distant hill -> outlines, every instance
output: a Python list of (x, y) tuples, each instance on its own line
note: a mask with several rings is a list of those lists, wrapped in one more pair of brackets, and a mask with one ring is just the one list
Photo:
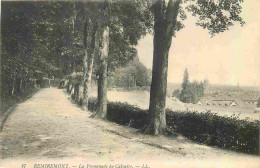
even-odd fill
[[(232, 85), (216, 84), (209, 84), (209, 90), (213, 90), (226, 91), (233, 91), (237, 90), (246, 91), (260, 91), (260, 87), (254, 86), (236, 86)], [(183, 89), (181, 87), (181, 83), (168, 83), (167, 90), (168, 93), (172, 93), (175, 89), (181, 89), (179, 90)]]
[(260, 88), (256, 86), (237, 86), (231, 85), (215, 84), (209, 84), (209, 90), (222, 90), (229, 91), (227, 90), (231, 91), (234, 90), (232, 91), (236, 90), (251, 91), (260, 91)]

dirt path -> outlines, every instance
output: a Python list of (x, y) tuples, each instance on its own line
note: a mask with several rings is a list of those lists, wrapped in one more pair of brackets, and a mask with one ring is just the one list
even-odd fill
[[(22, 163), (33, 166), (36, 163), (68, 163), (71, 167), (75, 166), (80, 168), (79, 164), (93, 164), (91, 165), (112, 164), (119, 168), (128, 167), (142, 167), (144, 163), (149, 167), (174, 167), (204, 167), (224, 167), (228, 165), (230, 167), (260, 167), (260, 159), (255, 156), (246, 155), (205, 146), (194, 143), (180, 136), (171, 138), (167, 138), (162, 136), (158, 137), (149, 136), (136, 133), (135, 129), (94, 118), (88, 118), (92, 113), (83, 111), (75, 104), (73, 104), (68, 96), (61, 90), (54, 88), (48, 88), (41, 90), (31, 98), (17, 106), (9, 117), (0, 135), (0, 152), (1, 156), (0, 167), (21, 167)], [(115, 164), (122, 164), (121, 167)]]

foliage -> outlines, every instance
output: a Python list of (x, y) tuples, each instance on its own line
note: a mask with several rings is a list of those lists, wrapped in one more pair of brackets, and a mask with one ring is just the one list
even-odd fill
[(108, 81), (110, 86), (115, 87), (120, 87), (124, 88), (137, 87), (149, 86), (150, 84), (151, 77), (147, 68), (146, 68), (137, 58), (132, 61), (129, 62), (126, 67), (117, 69), (112, 73), (111, 74)]
[(189, 76), (187, 68), (186, 70), (185, 68), (183, 81), (182, 85), (182, 89), (181, 92), (179, 96), (180, 100), (185, 103), (195, 103), (199, 100), (198, 99), (204, 96), (204, 84), (202, 82), (194, 81), (191, 84), (189, 81)]
[(183, 102), (187, 103), (191, 103), (193, 101), (193, 97), (192, 90), (191, 92), (189, 85), (190, 87), (189, 76), (188, 72), (187, 67), (184, 72), (184, 76), (182, 84), (182, 88), (180, 96), (180, 100)]
[(195, 80), (195, 82), (194, 80), (191, 84), (190, 82), (190, 87), (189, 87), (191, 91), (193, 96), (193, 100), (192, 103), (197, 103), (200, 98), (204, 96), (204, 83), (200, 82), (199, 82)]
[[(2, 52), (2, 64), (1, 69), (3, 73), (2, 80), (4, 90), (12, 91), (13, 82), (19, 84), (21, 80), (27, 82), (32, 79), (40, 79), (44, 77), (52, 77), (61, 78), (75, 71), (82, 71), (82, 58), (84, 54), (83, 41), (83, 24), (87, 17), (93, 20), (98, 18), (99, 13), (97, 9), (100, 4), (97, 2), (59, 2), (2, 2), (2, 39), (3, 43), (1, 44)], [(108, 62), (109, 66), (109, 71), (125, 65), (136, 56), (137, 51), (134, 47), (140, 38), (147, 33), (151, 21), (150, 12), (143, 10), (143, 3), (139, 3), (131, 1), (123, 3), (119, 1), (111, 4), (110, 21), (110, 33), (109, 58)], [(94, 63), (98, 63), (97, 59)], [(93, 73), (96, 73), (95, 69)]]
[(188, 4), (186, 7), (187, 10), (192, 13), (192, 15), (198, 17), (196, 25), (200, 26), (204, 29), (208, 29), (210, 34), (213, 36), (218, 33), (225, 32), (223, 31), (229, 30), (229, 27), (233, 26), (236, 21), (242, 25), (246, 22), (244, 22), (240, 15), (242, 11), (241, 2), (242, 4), (243, 0), (223, 0), (215, 1), (197, 0), (199, 1), (191, 0), (184, 0), (183, 2)]
[(181, 89), (175, 89), (172, 94), (173, 97), (180, 98), (181, 91), (179, 90)]
[[(151, 12), (148, 10), (146, 10), (144, 2), (134, 1), (126, 0), (128, 1), (115, 0), (110, 6), (109, 30), (109, 39), (110, 37), (109, 46), (108, 69), (109, 73), (114, 71), (116, 68), (125, 66), (132, 60), (137, 56), (137, 51), (135, 47), (138, 43), (138, 41), (141, 37), (146, 35), (152, 28), (152, 21)], [(98, 60), (95, 61), (98, 62)]]
[(173, 128), (173, 130), (189, 138), (202, 143), (213, 146), (217, 146), (222, 148), (229, 149), (246, 153), (255, 154), (259, 154), (259, 130), (260, 122), (258, 121), (241, 120), (233, 116), (229, 117), (216, 115), (209, 112), (204, 113), (190, 112), (175, 112), (168, 110), (167, 113), (167, 123), (169, 127)]
[(2, 65), (1, 69), (3, 73), (2, 78), (2, 88), (3, 90), (13, 94), (13, 88), (15, 88), (14, 94), (22, 91), (18, 88), (25, 88), (25, 85), (35, 80), (39, 80), (45, 77), (56, 77), (63, 76), (62, 74), (70, 73), (71, 66), (70, 62), (75, 62), (70, 59), (76, 54), (70, 54), (75, 52), (72, 47), (75, 39), (71, 31), (72, 24), (67, 20), (71, 20), (70, 16), (72, 4), (68, 2), (2, 2), (2, 13)]

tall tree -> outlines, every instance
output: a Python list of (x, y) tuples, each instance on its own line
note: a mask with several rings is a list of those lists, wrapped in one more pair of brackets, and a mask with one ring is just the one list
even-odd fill
[[(93, 24), (92, 29), (88, 29), (89, 26), (87, 26), (92, 23), (90, 22), (87, 20), (84, 24), (84, 38), (85, 54), (83, 58), (83, 78), (84, 82), (83, 97), (82, 105), (85, 110), (87, 109), (88, 105), (88, 92), (91, 82), (92, 73), (93, 69), (94, 56), (97, 55), (98, 55), (99, 41), (99, 30), (98, 23), (94, 21), (92, 24)], [(88, 38), (88, 32), (91, 32), (91, 37)]]
[(88, 67), (88, 42), (87, 44), (88, 31), (87, 33), (89, 22), (88, 24), (88, 20), (86, 20), (84, 24), (84, 31), (83, 29), (84, 35), (83, 41), (84, 46), (84, 50), (83, 63), (83, 88), (84, 86), (83, 92), (83, 96), (82, 105), (84, 110), (86, 110), (86, 109), (88, 105), (88, 80), (89, 78), (87, 77), (88, 73), (87, 71)]
[(143, 129), (145, 133), (153, 134), (157, 135), (163, 133), (166, 128), (165, 102), (166, 98), (167, 79), (168, 63), (168, 53), (171, 45), (172, 39), (173, 34), (174, 36), (174, 30), (179, 30), (177, 29), (184, 27), (176, 20), (179, 12), (181, 17), (185, 18), (186, 16), (183, 10), (180, 5), (181, 4), (188, 2), (186, 8), (188, 11), (193, 13), (193, 16), (199, 16), (196, 25), (203, 27), (208, 29), (211, 35), (228, 30), (229, 27), (232, 26), (234, 21), (238, 21), (241, 25), (245, 24), (239, 14), (241, 13), (241, 9), (240, 2), (243, 2), (243, 0), (221, 0), (217, 1), (211, 0), (212, 1), (201, 0), (197, 1), (191, 0), (169, 0), (168, 3), (164, 0), (156, 0), (152, 7), (153, 12), (154, 16), (154, 45), (153, 60), (152, 81), (150, 95), (149, 118), (149, 122), (147, 126)]
[[(85, 16), (89, 18), (95, 18), (87, 23), (89, 28), (89, 26), (93, 25), (94, 21), (101, 24), (98, 29), (100, 34), (98, 39), (103, 40), (103, 34), (104, 30), (106, 30), (104, 25), (107, 24), (109, 31), (109, 43), (108, 47), (109, 53), (109, 57), (105, 58), (107, 66), (108, 67), (104, 69), (112, 70), (118, 67), (126, 65), (129, 61), (135, 57), (137, 52), (134, 47), (137, 43), (141, 36), (146, 34), (147, 28), (150, 24), (149, 14), (147, 14), (142, 10), (140, 5), (135, 5), (139, 3), (132, 1), (126, 1), (122, 2), (119, 0), (114, 2), (109, 5), (110, 10), (109, 15), (109, 20), (105, 22), (106, 18), (104, 15), (104, 3), (107, 3), (107, 1), (95, 2), (88, 2), (87, 5), (83, 3), (82, 6), (85, 6)], [(93, 72), (97, 78), (101, 81), (102, 77), (108, 75), (108, 71), (103, 71), (101, 67), (104, 64), (98, 64), (104, 61), (102, 54), (99, 58), (95, 56), (94, 61), (98, 63), (93, 65)], [(99, 51), (97, 51), (95, 55), (99, 55), (102, 51), (102, 44)], [(87, 101), (87, 92), (85, 92), (85, 100), (82, 102)], [(84, 53), (89, 55), (85, 58), (89, 57), (90, 53)], [(90, 31), (89, 29), (85, 30), (89, 33)], [(103, 72), (107, 73), (106, 75), (103, 75)], [(131, 15), (131, 18), (127, 16)], [(87, 63), (85, 66), (88, 67)], [(97, 82), (101, 84), (102, 82)]]
[(101, 30), (101, 22), (100, 15), (101, 17), (100, 10), (100, 3), (96, 2), (89, 2), (81, 4), (84, 6), (85, 12), (84, 11), (85, 17), (84, 27), (83, 30), (84, 34), (83, 41), (84, 47), (83, 68), (83, 98), (82, 103), (83, 109), (87, 110), (88, 104), (88, 96), (89, 88), (91, 84), (92, 75), (93, 71), (95, 57), (97, 58), (99, 55), (100, 32)]
[(98, 105), (97, 109), (98, 109), (97, 115), (102, 118), (106, 118), (107, 112), (107, 66), (108, 62), (109, 46), (109, 3), (110, 2), (107, 1), (103, 2), (102, 11), (103, 20), (102, 27), (102, 35), (101, 52), (99, 60), (99, 69), (98, 88)]
[(180, 96), (180, 99), (182, 102), (189, 103), (193, 102), (194, 98), (193, 92), (192, 91), (191, 84), (189, 80), (189, 76), (187, 68), (185, 68), (183, 80), (182, 84), (182, 88)]
[(165, 107), (166, 99), (167, 78), (168, 64), (168, 54), (171, 44), (177, 17), (178, 13), (179, 5), (181, 0), (170, 0), (166, 8), (166, 2), (161, 0), (157, 0), (153, 6), (154, 18), (154, 46), (153, 59), (152, 80), (150, 94), (149, 119), (149, 125), (145, 129), (145, 133), (158, 134), (162, 133), (166, 127)]
[(102, 27), (102, 39), (101, 52), (99, 61), (98, 76), (98, 116), (106, 119), (107, 103), (106, 93), (107, 85), (107, 81), (108, 69), (112, 69), (119, 66), (126, 65), (128, 61), (132, 59), (136, 54), (136, 50), (134, 47), (138, 42), (142, 35), (146, 34), (149, 28), (151, 19), (149, 13), (144, 11), (144, 2), (134, 1), (119, 1), (105, 1), (102, 3), (103, 5), (101, 12), (103, 16)]

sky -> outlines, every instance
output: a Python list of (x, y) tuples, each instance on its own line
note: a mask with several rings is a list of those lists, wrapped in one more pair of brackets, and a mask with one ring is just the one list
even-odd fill
[[(242, 13), (242, 17), (246, 23), (242, 28), (238, 23), (225, 32), (218, 34), (212, 38), (208, 31), (201, 28), (195, 25), (196, 19), (188, 14), (188, 18), (183, 22), (186, 27), (177, 33), (176, 38), (173, 38), (169, 54), (168, 82), (181, 83), (183, 78), (184, 69), (187, 68), (189, 73), (189, 77), (191, 81), (208, 79), (210, 83), (217, 84), (224, 84), (246, 86), (260, 86), (260, 1), (246, 0), (242, 5), (243, 8)], [(152, 68), (153, 46), (153, 38), (151, 35), (147, 35), (141, 39), (137, 47), (139, 59), (147, 68)]]

